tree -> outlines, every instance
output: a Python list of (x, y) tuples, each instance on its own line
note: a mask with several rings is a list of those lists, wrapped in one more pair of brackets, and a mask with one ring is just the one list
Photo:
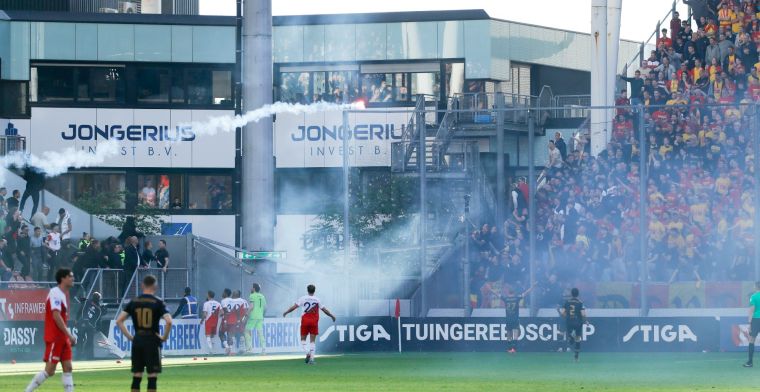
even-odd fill
[[(365, 172), (363, 176), (358, 169), (352, 169), (349, 178), (349, 226), (352, 243), (357, 247), (360, 259), (367, 259), (376, 248), (391, 248), (401, 246), (408, 246), (413, 243), (416, 231), (409, 227), (416, 216), (419, 203), (414, 179), (385, 172), (377, 173)], [(344, 249), (343, 226), (343, 198), (338, 198), (321, 212), (315, 222), (304, 236), (308, 257), (313, 260), (333, 260), (336, 253)]]
[(108, 224), (117, 228), (121, 229), (128, 216), (134, 216), (137, 230), (147, 235), (151, 235), (160, 234), (161, 226), (165, 221), (166, 217), (164, 211), (149, 206), (143, 203), (137, 203), (133, 214), (123, 214), (114, 211), (122, 209), (126, 202), (128, 194), (124, 191), (116, 192), (87, 192), (80, 195), (73, 203), (78, 207)]

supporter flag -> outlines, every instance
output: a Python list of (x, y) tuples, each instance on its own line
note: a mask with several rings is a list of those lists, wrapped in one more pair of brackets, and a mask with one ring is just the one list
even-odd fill
[(394, 315), (397, 320), (398, 338), (398, 348), (399, 354), (402, 350), (401, 343), (401, 331), (400, 310), (400, 299), (397, 298), (395, 304), (395, 310)]

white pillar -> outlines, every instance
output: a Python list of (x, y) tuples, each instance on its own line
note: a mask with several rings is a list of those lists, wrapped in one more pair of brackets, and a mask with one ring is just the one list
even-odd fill
[[(621, 16), (622, 0), (607, 0), (607, 64), (606, 62), (607, 70), (606, 80), (607, 88), (607, 96), (605, 105), (614, 105), (617, 76), (619, 69), (619, 53)], [(608, 128), (607, 137), (605, 141), (609, 142), (612, 134), (611, 129), (615, 111), (616, 110), (612, 109), (607, 111), (607, 120)]]
[[(607, 57), (607, 0), (592, 0), (591, 21), (591, 106), (604, 106), (606, 101), (607, 93), (607, 84), (606, 77), (607, 67), (606, 63)], [(590, 114), (590, 130), (591, 154), (595, 156), (605, 148), (606, 144), (606, 128), (607, 128), (605, 111), (601, 110), (592, 110)]]
[[(275, 216), (274, 215), (274, 187), (273, 126), (271, 118), (265, 118), (257, 122), (246, 125), (242, 132), (242, 190), (241, 194), (243, 230), (241, 240), (243, 247), (252, 250), (258, 249), (271, 250), (273, 246)], [(272, 103), (272, 13), (271, 0), (244, 0), (243, 19), (243, 113)]]

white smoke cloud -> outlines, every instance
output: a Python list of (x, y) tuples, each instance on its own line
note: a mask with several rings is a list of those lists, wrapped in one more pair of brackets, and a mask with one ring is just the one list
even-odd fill
[[(0, 164), (5, 168), (18, 167), (16, 168), (33, 167), (50, 178), (64, 173), (70, 168), (82, 168), (98, 166), (110, 158), (118, 154), (121, 144), (114, 139), (98, 142), (95, 153), (71, 147), (60, 151), (47, 151), (40, 155), (28, 154), (24, 152), (12, 152), (0, 158)], [(196, 135), (214, 135), (221, 132), (232, 132), (238, 127), (242, 127), (246, 125), (280, 113), (305, 114), (329, 111), (335, 111), (364, 109), (363, 103), (341, 104), (322, 102), (306, 105), (277, 102), (248, 112), (242, 115), (213, 117), (204, 122), (195, 122), (182, 125), (190, 125)], [(0, 172), (0, 184), (4, 180), (3, 176), (4, 172)]]
[(325, 102), (320, 102), (307, 105), (301, 104), (294, 104), (279, 102), (256, 109), (243, 114), (232, 117), (226, 116), (214, 117), (204, 122), (195, 122), (183, 125), (190, 125), (196, 135), (214, 135), (220, 132), (229, 132), (233, 131), (238, 127), (242, 127), (250, 123), (257, 122), (272, 115), (285, 113), (294, 114), (308, 114), (331, 111), (354, 110), (361, 110), (365, 108), (362, 101), (349, 104), (337, 104)]

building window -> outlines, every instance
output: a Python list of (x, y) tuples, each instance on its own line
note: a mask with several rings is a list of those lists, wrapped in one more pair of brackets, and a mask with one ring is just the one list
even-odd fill
[(105, 102), (124, 102), (124, 67), (78, 67), (77, 101), (82, 101)]
[[(120, 193), (125, 191), (125, 173), (66, 173), (61, 175), (47, 179), (45, 186), (47, 190), (69, 202), (76, 204), (77, 199), (94, 195), (103, 194), (111, 194)], [(113, 208), (118, 209), (125, 209), (124, 199), (120, 195), (114, 198), (114, 203)]]
[(281, 73), (280, 81), (280, 101), (291, 103), (309, 103), (310, 93), (310, 73), (306, 72), (288, 72), (286, 73)]
[(358, 73), (347, 71), (339, 71), (337, 72), (328, 72), (327, 87), (328, 101), (337, 103), (346, 102), (352, 102), (356, 100), (358, 95)]
[(93, 107), (100, 103), (120, 103), (142, 107), (154, 106), (164, 108), (168, 105), (173, 108), (184, 108), (188, 105), (233, 108), (233, 98), (232, 67), (208, 66), (174, 64), (170, 65), (100, 65), (96, 66), (74, 65), (76, 66), (39, 64), (32, 66), (29, 93), (31, 102), (49, 106)]
[(177, 209), (182, 208), (182, 201), (183, 185), (182, 176), (177, 174), (147, 174), (143, 175), (138, 175), (138, 191), (137, 189), (138, 203), (144, 204), (149, 207), (161, 209)]
[(364, 97), (368, 102), (372, 103), (389, 102), (393, 101), (393, 87), (394, 79), (393, 74), (362, 74), (362, 92)]
[(137, 69), (136, 77), (137, 87), (137, 101), (140, 103), (160, 103), (165, 104), (169, 102), (169, 98), (171, 82), (169, 69), (160, 67), (141, 67)]
[(33, 100), (37, 102), (74, 102), (74, 73), (75, 69), (71, 67), (41, 66), (32, 68), (31, 76), (33, 80), (32, 85), (36, 87), (36, 91), (32, 95)]
[(9, 118), (27, 117), (30, 115), (28, 101), (28, 82), (6, 81), (0, 81), (0, 117)]
[(210, 209), (219, 210), (232, 208), (232, 177), (223, 175), (190, 175), (188, 180), (189, 186), (189, 200), (188, 209)]

